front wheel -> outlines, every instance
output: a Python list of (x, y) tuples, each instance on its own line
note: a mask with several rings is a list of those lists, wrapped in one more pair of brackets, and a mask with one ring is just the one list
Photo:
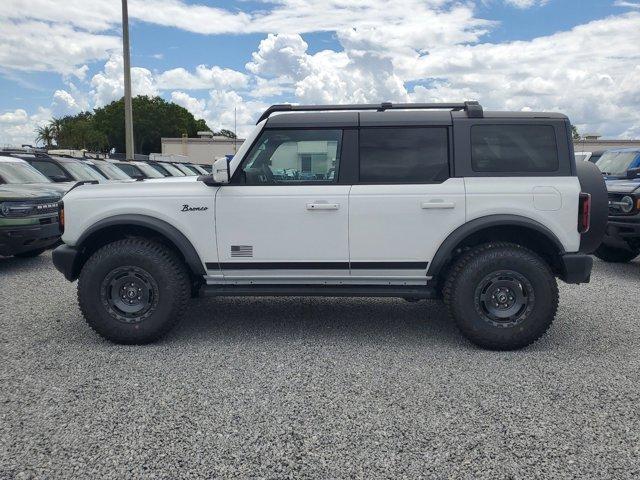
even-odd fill
[(96, 251), (85, 264), (80, 275), (78, 285), (78, 299), (81, 310), (88, 324), (101, 336), (116, 343), (131, 344), (141, 344), (153, 342), (168, 332), (178, 321), (183, 311), (190, 292), (189, 276), (184, 265), (172, 250), (161, 244), (140, 238), (115, 241)]
[(445, 283), (443, 294), (450, 315), (464, 335), (475, 344), (493, 350), (512, 350), (527, 346), (539, 339), (549, 328), (556, 314), (559, 298), (556, 280), (548, 265), (535, 253), (518, 245), (507, 243), (494, 243), (475, 247), (461, 256), (454, 264)]
[(616, 263), (628, 263), (638, 256), (640, 253), (640, 249), (630, 249), (617, 248), (602, 244), (594, 251), (594, 255), (605, 262)]

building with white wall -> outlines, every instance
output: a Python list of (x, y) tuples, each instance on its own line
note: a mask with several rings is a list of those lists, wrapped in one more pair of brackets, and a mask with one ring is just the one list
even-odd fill
[(161, 138), (162, 155), (178, 155), (188, 157), (188, 161), (198, 164), (212, 164), (216, 159), (226, 155), (233, 155), (242, 144), (245, 139), (234, 139), (227, 137), (214, 135), (210, 132), (198, 132), (200, 138), (190, 138), (186, 137), (178, 138)]

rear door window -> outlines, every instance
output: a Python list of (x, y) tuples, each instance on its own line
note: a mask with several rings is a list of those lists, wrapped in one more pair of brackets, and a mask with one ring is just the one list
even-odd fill
[(361, 183), (441, 183), (449, 177), (448, 149), (448, 138), (447, 129), (442, 127), (423, 127), (401, 128), (396, 127), (382, 128), (364, 128), (360, 129), (359, 143), (360, 147), (360, 167), (359, 178)]
[(534, 125), (518, 124), (516, 125), (474, 125), (471, 129), (471, 153), (472, 169), (476, 172), (517, 173), (556, 172), (559, 168), (558, 149), (554, 126), (547, 125)]

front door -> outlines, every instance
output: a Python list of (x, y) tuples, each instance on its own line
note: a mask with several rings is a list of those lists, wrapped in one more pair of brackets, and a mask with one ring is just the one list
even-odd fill
[(349, 204), (350, 218), (349, 226), (351, 274), (353, 279), (374, 277), (388, 283), (425, 283), (428, 265), (445, 238), (465, 221), (465, 188), (463, 178), (450, 178), (448, 129), (444, 126), (412, 127), (361, 127), (359, 141), (359, 182), (351, 188)]
[(242, 161), (229, 184), (219, 188), (216, 197), (216, 229), (219, 262), (225, 281), (244, 283), (285, 283), (304, 277), (312, 283), (338, 282), (349, 275), (348, 226), (348, 198), (350, 186), (337, 184), (342, 144), (342, 129), (265, 129)]

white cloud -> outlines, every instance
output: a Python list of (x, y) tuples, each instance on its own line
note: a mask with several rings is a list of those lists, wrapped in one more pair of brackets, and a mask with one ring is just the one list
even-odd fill
[(223, 129), (234, 131), (234, 127), (239, 137), (246, 136), (254, 128), (256, 118), (269, 106), (261, 101), (247, 100), (241, 95), (234, 91), (227, 91), (211, 90), (207, 99), (198, 99), (178, 90), (171, 93), (171, 100), (187, 109), (197, 118), (205, 119), (209, 127), (216, 131)]
[[(0, 124), (3, 126), (0, 129), (0, 146), (19, 146), (23, 144), (35, 144), (36, 128), (47, 123), (51, 117), (51, 111), (47, 108), (39, 107), (34, 114), (28, 115), (23, 109), (18, 109), (12, 112), (6, 112), (0, 115)], [(7, 118), (9, 121), (2, 120)]]
[(0, 114), (0, 123), (5, 124), (17, 124), (24, 123), (28, 118), (27, 112), (23, 109), (15, 109), (17, 110), (7, 112)]
[(56, 90), (53, 96), (52, 109), (53, 116), (59, 117), (67, 115), (72, 115), (78, 113), (84, 109), (80, 104), (80, 103), (72, 94), (65, 90)]
[(72, 74), (78, 71), (78, 65), (82, 65), (90, 61), (107, 57), (107, 52), (120, 46), (120, 41), (117, 37), (110, 35), (100, 35), (76, 30), (68, 25), (29, 21), (25, 22), (6, 21), (0, 19), (0, 66), (10, 69), (25, 71), (53, 71), (65, 74)]
[[(123, 60), (122, 55), (118, 53), (113, 53), (105, 64), (103, 70), (95, 75), (91, 80), (93, 102), (95, 107), (99, 107), (121, 98), (124, 94), (123, 67)], [(154, 76), (150, 70), (139, 67), (131, 67), (132, 96), (145, 95), (155, 96), (159, 93)]]
[(156, 81), (159, 89), (184, 89), (188, 90), (229, 88), (233, 89), (242, 88), (247, 85), (247, 75), (230, 69), (224, 69), (217, 66), (209, 67), (202, 65), (198, 65), (193, 73), (183, 68), (176, 68), (163, 72), (157, 76)]
[(402, 81), (393, 71), (393, 64), (389, 57), (374, 51), (358, 51), (338, 52), (327, 50), (310, 55), (306, 52), (308, 46), (298, 34), (270, 35), (260, 43), (258, 51), (253, 53), (251, 62), (245, 67), (253, 73), (262, 76), (275, 78), (279, 85), (291, 84), (298, 101), (310, 103), (355, 103), (389, 99), (406, 100), (407, 94)]
[(625, 8), (640, 9), (640, 2), (635, 2), (623, 0), (617, 0), (614, 4), (614, 6)]
[(525, 9), (530, 8), (534, 6), (539, 6), (548, 3), (548, 0), (505, 0), (505, 3), (509, 4), (517, 8), (521, 9)]
[(196, 119), (200, 119), (205, 118), (208, 114), (206, 107), (206, 101), (202, 99), (198, 99), (193, 97), (186, 93), (181, 91), (175, 91), (171, 93), (171, 101), (185, 108), (191, 112)]
[(429, 80), (429, 86), (416, 90), (412, 98), (438, 97), (443, 89), (449, 92), (460, 92), (459, 100), (470, 94), (490, 108), (518, 110), (528, 107), (534, 110), (558, 110), (566, 113), (585, 129), (609, 136), (625, 135), (630, 125), (640, 125), (640, 69), (637, 46), (640, 42), (640, 15), (632, 13), (591, 22), (568, 31), (531, 40), (496, 44), (461, 45), (444, 48), (414, 60), (405, 80)]

